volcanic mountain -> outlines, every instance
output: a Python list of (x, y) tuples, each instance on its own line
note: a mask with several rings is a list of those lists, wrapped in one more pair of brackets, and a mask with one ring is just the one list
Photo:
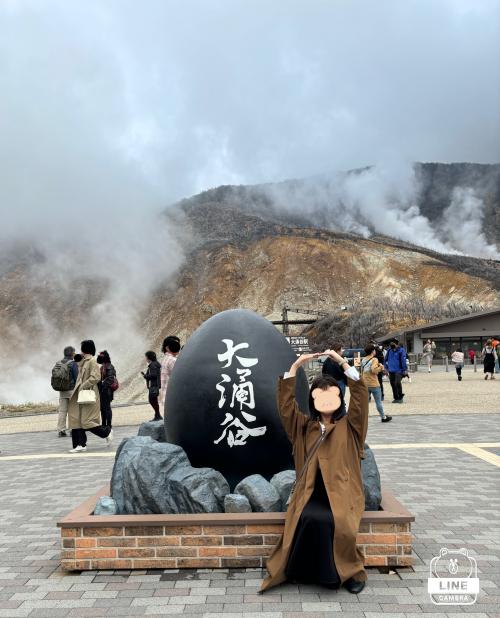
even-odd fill
[[(336, 191), (331, 179), (291, 181), (274, 185), (220, 187), (179, 202), (165, 211), (159, 223), (174, 228), (185, 252), (185, 260), (174, 276), (159, 282), (153, 292), (143, 299), (134, 320), (137, 331), (133, 338), (124, 333), (123, 344), (114, 354), (121, 381), (120, 400), (144, 398), (144, 383), (138, 374), (144, 349), (159, 350), (164, 335), (177, 334), (184, 341), (206, 319), (218, 312), (235, 307), (249, 308), (271, 319), (279, 319), (284, 306), (333, 315), (341, 309), (358, 328), (347, 333), (344, 319), (336, 335), (364, 338), (398, 325), (419, 322), (494, 306), (500, 303), (500, 263), (496, 259), (466, 256), (451, 244), (444, 246), (443, 226), (449, 226), (453, 213), (462, 212), (462, 218), (456, 221), (455, 239), (466, 221), (473, 223), (477, 253), (496, 257), (500, 242), (500, 166), (416, 164), (417, 187), (411, 204), (397, 204), (395, 196), (387, 208), (409, 224), (426, 222), (427, 239), (431, 234), (440, 250), (419, 246), (420, 235), (416, 230), (413, 243), (392, 237), (390, 226), (383, 235), (378, 221), (370, 218), (364, 204), (356, 202), (348, 191)], [(88, 316), (92, 308), (105, 306), (109, 288), (105, 279), (87, 280), (80, 278), (62, 284), (58, 276), (33, 277), (33, 266), (43, 264), (46, 257), (36, 249), (16, 245), (5, 252), (0, 273), (0, 328), (4, 336), (0, 362), (3, 375), (12, 375), (13, 357), (33, 382), (47, 380), (51, 367), (49, 358), (59, 355), (53, 339), (74, 341), (89, 331)], [(362, 179), (371, 168), (345, 173), (338, 183)], [(0, 402), (16, 398), (5, 379), (0, 384)], [(29, 399), (49, 399), (50, 388), (40, 387)], [(33, 360), (33, 350), (40, 345), (51, 354)], [(462, 198), (463, 212), (452, 206)], [(373, 316), (365, 323), (362, 316)]]

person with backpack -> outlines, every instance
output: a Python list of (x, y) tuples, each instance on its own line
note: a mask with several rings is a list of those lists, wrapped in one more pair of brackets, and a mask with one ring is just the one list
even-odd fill
[(91, 340), (86, 340), (81, 343), (82, 358), (79, 364), (79, 374), (69, 402), (68, 414), (69, 426), (71, 432), (73, 447), (69, 452), (74, 453), (86, 452), (87, 439), (86, 431), (93, 433), (99, 437), (106, 440), (107, 446), (110, 446), (113, 439), (113, 428), (101, 425), (100, 400), (98, 384), (101, 378), (100, 368), (94, 357), (96, 352), (95, 343)]
[(492, 341), (492, 345), (495, 350), (497, 357), (496, 364), (495, 373), (500, 373), (500, 341), (498, 337), (494, 337)]
[(74, 360), (75, 354), (75, 349), (71, 346), (64, 347), (64, 358), (56, 363), (52, 371), (51, 385), (54, 390), (59, 392), (59, 399), (57, 427), (58, 437), (67, 437), (66, 428), (67, 430), (67, 420), (69, 401), (77, 380), (78, 374), (78, 368), (77, 364)]
[(406, 352), (397, 339), (392, 339), (390, 343), (390, 347), (386, 355), (384, 366), (389, 373), (389, 377), (393, 393), (394, 398), (392, 403), (403, 403), (404, 394), (402, 391), (402, 377), (407, 371)]
[(491, 379), (495, 379), (495, 367), (497, 359), (497, 354), (492, 344), (492, 339), (488, 339), (484, 348), (482, 352), (484, 372), (484, 379), (487, 380), (489, 375)]
[(96, 361), (101, 367), (101, 378), (98, 384), (100, 399), (100, 406), (102, 425), (112, 427), (112, 414), (111, 403), (114, 397), (114, 393), (118, 388), (118, 382), (116, 376), (116, 371), (111, 362), (111, 359), (106, 349), (98, 354)]
[(155, 414), (152, 421), (162, 420), (163, 418), (160, 413), (158, 398), (160, 393), (161, 385), (161, 366), (157, 359), (156, 353), (153, 351), (147, 351), (145, 354), (146, 361), (148, 365), (146, 372), (140, 372), (146, 381), (149, 396), (148, 399), (150, 404), (153, 408)]
[(368, 344), (364, 350), (365, 356), (361, 359), (360, 372), (367, 387), (369, 395), (373, 395), (378, 413), (379, 413), (382, 422), (390, 422), (393, 418), (390, 416), (385, 414), (382, 402), (381, 390), (378, 379), (378, 375), (384, 371), (384, 365), (380, 364), (377, 358), (377, 347), (372, 344)]

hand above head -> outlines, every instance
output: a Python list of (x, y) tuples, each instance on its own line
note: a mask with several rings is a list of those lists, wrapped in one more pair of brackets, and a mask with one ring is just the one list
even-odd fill
[(320, 352), (321, 353), (316, 353), (304, 354), (300, 355), (291, 366), (289, 372), (290, 376), (292, 377), (296, 375), (296, 371), (303, 365), (308, 362), (314, 359), (324, 355), (326, 353)]
[(329, 356), (333, 360), (338, 363), (342, 365), (345, 361), (346, 362), (344, 358), (334, 350), (330, 349), (326, 349), (328, 350), (325, 350), (324, 354)]

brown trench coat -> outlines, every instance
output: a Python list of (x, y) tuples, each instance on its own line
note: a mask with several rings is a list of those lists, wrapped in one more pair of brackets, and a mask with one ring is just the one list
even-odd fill
[[(263, 582), (261, 592), (286, 581), (285, 570), (297, 526), (302, 512), (313, 492), (318, 466), (321, 470), (333, 515), (335, 527), (333, 547), (334, 561), (342, 583), (352, 577), (359, 581), (366, 581), (362, 554), (356, 545), (356, 537), (364, 507), (364, 491), (361, 474), (361, 460), (364, 456), (363, 448), (368, 425), (368, 392), (363, 380), (355, 381), (348, 379), (350, 391), (350, 401), (347, 415), (327, 426), (325, 439), (310, 461), (306, 472), (298, 483), (288, 508), (283, 535), (267, 562), (268, 577)], [(302, 471), (307, 454), (320, 437), (322, 431), (319, 422), (301, 413), (295, 400), (295, 378), (280, 379), (278, 386), (278, 407), (283, 425), (293, 446), (293, 452), (297, 476)]]
[[(97, 385), (100, 379), (100, 368), (93, 356), (89, 358), (84, 358), (79, 364), (79, 371), (74, 390), (69, 401), (68, 416), (68, 425), (69, 429), (89, 429), (101, 425), (100, 404), (100, 399)], [(77, 404), (79, 390), (92, 389), (96, 394), (96, 404)]]

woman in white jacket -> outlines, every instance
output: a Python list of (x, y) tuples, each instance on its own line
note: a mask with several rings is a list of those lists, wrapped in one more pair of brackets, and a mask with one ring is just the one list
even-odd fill
[(458, 381), (462, 381), (462, 369), (464, 365), (464, 354), (461, 348), (458, 348), (452, 353), (451, 358), (452, 362), (455, 363), (455, 368), (458, 379)]

